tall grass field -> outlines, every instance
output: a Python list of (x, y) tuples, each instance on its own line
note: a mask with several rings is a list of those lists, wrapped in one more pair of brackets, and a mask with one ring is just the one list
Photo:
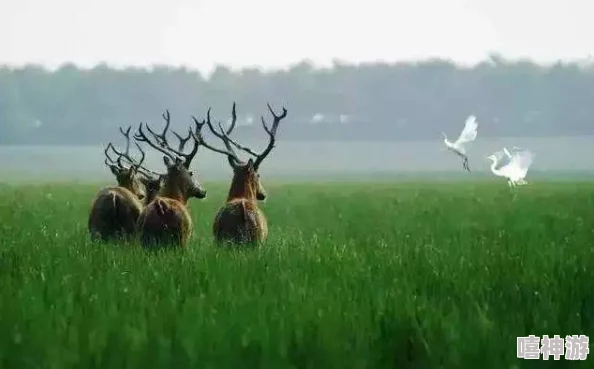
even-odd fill
[(157, 253), (144, 252), (137, 244), (93, 244), (87, 234), (87, 217), (91, 202), (100, 185), (67, 184), (0, 185), (0, 368), (277, 368), (593, 368), (594, 352), (584, 361), (524, 360), (516, 357), (516, 336), (594, 335), (594, 183), (535, 182), (511, 191), (503, 181), (411, 183), (268, 183), (264, 180), (269, 199), (261, 205), (269, 221), (270, 237), (264, 246), (246, 251), (215, 248), (211, 232), (214, 215), (225, 199), (228, 183), (206, 183), (207, 200), (189, 200), (195, 229), (188, 249)]

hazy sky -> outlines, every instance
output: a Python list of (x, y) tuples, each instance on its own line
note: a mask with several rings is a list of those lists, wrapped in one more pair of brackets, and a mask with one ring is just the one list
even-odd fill
[(512, 58), (527, 56), (535, 60), (548, 62), (557, 59), (586, 59), (594, 48), (594, 0), (271, 0), (0, 0), (0, 63), (19, 64), (33, 62), (55, 67), (67, 61), (84, 66), (92, 66), (101, 61), (114, 65), (147, 65), (158, 63), (189, 66), (207, 72), (216, 64), (225, 64), (233, 67), (250, 66), (279, 67), (307, 58), (318, 64), (329, 64), (333, 58), (356, 62), (378, 60), (406, 60), (436, 56), (448, 57), (458, 62), (473, 63), (495, 51)]

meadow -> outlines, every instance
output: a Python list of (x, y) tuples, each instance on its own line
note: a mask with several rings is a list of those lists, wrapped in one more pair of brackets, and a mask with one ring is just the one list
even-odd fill
[(270, 237), (267, 244), (256, 250), (223, 250), (212, 245), (212, 218), (226, 195), (228, 183), (205, 183), (209, 197), (204, 201), (190, 200), (195, 230), (188, 250), (148, 254), (134, 244), (91, 244), (87, 232), (87, 216), (92, 198), (101, 185), (69, 184), (0, 185), (0, 367), (5, 368), (315, 368), (591, 368), (592, 357), (580, 362), (516, 359), (516, 336), (594, 334), (594, 182), (535, 182), (511, 192), (503, 181), (453, 182), (270, 183), (263, 180), (269, 197), (262, 207), (269, 221)]

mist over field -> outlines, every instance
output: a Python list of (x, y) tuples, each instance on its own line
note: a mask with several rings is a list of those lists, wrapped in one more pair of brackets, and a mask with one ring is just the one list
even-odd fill
[[(278, 141), (273, 155), (268, 158), (261, 170), (262, 177), (272, 180), (296, 180), (345, 178), (374, 180), (385, 176), (397, 178), (403, 176), (422, 177), (427, 180), (453, 177), (469, 179), (491, 175), (489, 171), (490, 162), (484, 156), (504, 147), (518, 146), (532, 150), (537, 155), (528, 176), (544, 179), (552, 179), (576, 175), (588, 177), (594, 174), (594, 136), (547, 138), (481, 138), (479, 126), (479, 136), (469, 149), (471, 175), (462, 171), (461, 160), (446, 149), (438, 135), (431, 141), (309, 141)], [(112, 181), (112, 174), (104, 163), (103, 146), (25, 146), (0, 146), (0, 157), (8, 159), (0, 161), (0, 181), (29, 181), (36, 180), (98, 182)], [(202, 147), (193, 166), (202, 181), (230, 179), (231, 171), (225, 158)], [(147, 165), (159, 172), (165, 171), (161, 155), (147, 147)], [(262, 150), (267, 142), (248, 141), (250, 146)], [(123, 137), (115, 135), (114, 143), (122, 145)], [(134, 148), (132, 153), (140, 155)]]

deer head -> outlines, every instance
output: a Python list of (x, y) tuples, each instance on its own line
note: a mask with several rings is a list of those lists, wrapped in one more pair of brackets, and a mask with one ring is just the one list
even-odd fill
[(156, 177), (146, 176), (140, 178), (140, 181), (144, 184), (146, 195), (144, 199), (145, 204), (150, 203), (158, 194), (164, 182), (165, 175), (160, 174)]
[[(118, 185), (127, 189), (134, 193), (140, 200), (144, 199), (147, 195), (146, 185), (147, 181), (155, 181), (151, 175), (159, 175), (141, 165), (145, 159), (145, 153), (139, 145), (135, 143), (141, 154), (141, 158), (138, 162), (130, 156), (130, 135), (131, 125), (124, 131), (120, 126), (119, 131), (126, 139), (126, 147), (124, 152), (118, 151), (111, 142), (107, 146), (104, 151), (105, 157), (105, 163), (110, 169), (116, 178)], [(116, 161), (111, 157), (109, 153), (111, 149), (117, 156)], [(129, 167), (124, 166), (122, 159), (128, 161)], [(142, 174), (144, 178), (138, 177), (138, 174)]]
[[(213, 134), (224, 142), (225, 149), (220, 149), (206, 143), (202, 135), (198, 137), (202, 145), (213, 151), (226, 155), (229, 163), (234, 173), (232, 184), (229, 196), (232, 197), (242, 196), (247, 197), (254, 197), (258, 200), (262, 201), (266, 199), (267, 195), (265, 190), (262, 185), (258, 171), (262, 162), (269, 154), (273, 148), (275, 143), (277, 130), (281, 120), (285, 118), (287, 114), (287, 110), (283, 107), (283, 112), (279, 115), (274, 112), (269, 103), (267, 106), (273, 117), (272, 127), (268, 127), (263, 117), (261, 117), (262, 124), (269, 137), (269, 143), (263, 152), (259, 154), (249, 148), (238, 143), (229, 137), (236, 125), (236, 104), (233, 103), (231, 124), (227, 131), (224, 131), (219, 121), (218, 130), (212, 125), (210, 114), (210, 108), (208, 109), (206, 121), (199, 122), (194, 116), (193, 119), (197, 127), (200, 127), (206, 123)], [(240, 159), (233, 147), (243, 151), (254, 157), (247, 160), (247, 162)], [(201, 131), (197, 129), (198, 135)]]
[[(163, 159), (165, 165), (167, 169), (167, 173), (162, 179), (162, 186), (160, 192), (165, 196), (177, 199), (185, 203), (191, 197), (201, 199), (205, 198), (207, 193), (198, 182), (193, 179), (193, 172), (189, 169), (192, 161), (198, 150), (199, 142), (195, 133), (190, 129), (187, 137), (183, 137), (174, 131), (171, 132), (179, 139), (179, 144), (177, 149), (173, 148), (169, 143), (166, 136), (170, 125), (170, 114), (167, 109), (162, 115), (165, 121), (165, 126), (160, 134), (155, 133), (146, 123), (140, 123), (138, 131), (133, 137), (138, 141), (145, 142), (158, 151), (164, 154)], [(184, 153), (183, 149), (191, 137), (193, 140), (193, 146), (189, 153)], [(148, 134), (144, 131), (143, 126), (148, 130)]]

